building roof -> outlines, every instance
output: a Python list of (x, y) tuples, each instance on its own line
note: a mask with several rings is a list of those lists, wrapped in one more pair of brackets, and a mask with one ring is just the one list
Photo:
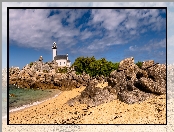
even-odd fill
[(72, 62), (69, 60), (67, 60), (67, 62)]
[(66, 59), (67, 59), (67, 55), (58, 55), (54, 57), (55, 60)]

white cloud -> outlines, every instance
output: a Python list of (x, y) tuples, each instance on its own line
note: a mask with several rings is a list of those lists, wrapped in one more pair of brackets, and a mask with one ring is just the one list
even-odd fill
[(137, 46), (136, 45), (134, 46), (130, 46), (129, 49), (131, 51), (136, 51), (137, 50)]
[[(3, 46), (6, 46), (7, 34), (7, 7), (30, 7), (28, 6), (37, 7), (46, 7), (50, 6), (55, 7), (55, 6), (70, 7), (76, 6), (77, 7), (85, 7), (89, 6), (98, 7), (152, 7), (167, 7), (168, 11), (167, 12), (168, 32), (168, 36), (171, 36), (173, 35), (174, 22), (174, 14), (173, 10), (174, 6), (174, 2), (95, 2), (91, 3), (87, 2), (2, 2), (2, 42)], [(52, 23), (47, 21), (44, 23), (49, 24), (45, 26), (43, 25), (38, 25), (30, 21), (30, 26), (28, 23), (28, 27), (23, 27), (28, 29), (27, 32), (29, 33), (22, 34), (23, 32), (23, 28), (17, 30), (22, 33), (20, 34), (24, 36), (24, 38), (20, 37), (24, 40), (19, 40), (23, 43), (30, 42), (35, 39), (36, 40), (41, 43), (43, 43), (47, 45), (51, 43), (52, 43), (52, 39), (45, 37), (55, 37), (57, 41), (67, 43), (71, 46), (71, 44), (74, 44), (78, 41), (72, 37), (71, 38), (71, 34), (79, 35), (81, 33), (77, 30), (73, 30), (72, 24), (70, 27), (71, 31), (67, 28), (66, 30), (60, 25), (58, 21), (54, 22), (58, 25), (55, 26), (53, 21)], [(104, 45), (112, 45), (114, 41), (115, 43), (116, 44), (121, 43), (125, 43), (129, 40), (136, 39), (135, 35), (131, 35), (131, 31), (120, 32), (124, 30), (125, 30), (126, 26), (119, 26), (119, 21), (116, 20), (116, 23), (108, 24), (109, 21), (102, 24), (107, 28), (105, 29), (113, 29), (111, 28), (115, 26), (111, 24), (113, 24), (117, 25), (116, 31), (115, 32), (111, 31), (106, 31), (107, 37), (102, 39), (103, 40), (98, 40), (99, 44), (97, 46), (101, 44)], [(145, 33), (146, 33), (148, 29), (142, 28), (138, 28), (144, 25), (154, 23), (157, 18), (158, 17), (152, 17), (154, 18), (144, 20), (144, 23), (136, 23), (137, 27), (133, 26), (134, 27), (135, 27), (136, 34)], [(160, 25), (161, 21), (162, 22), (160, 18), (158, 18), (160, 21), (157, 25), (153, 26), (148, 26), (148, 28), (152, 28), (154, 30), (160, 30), (165, 25)], [(91, 36), (90, 34), (89, 36), (90, 32), (90, 31), (86, 32), (86, 37), (84, 34), (84, 38), (89, 38), (95, 34), (96, 35), (100, 35), (100, 31), (93, 32)], [(170, 38), (168, 37), (169, 39), (168, 41), (169, 47), (168, 46), (169, 51), (173, 53), (173, 52), (170, 45), (173, 45), (173, 37)], [(136, 10), (130, 12), (130, 15), (135, 16), (139, 16), (140, 18), (141, 14), (136, 12)], [(36, 32), (40, 32), (39, 27), (45, 27), (45, 33), (41, 33), (33, 34)], [(68, 19), (66, 20), (72, 23), (75, 17), (75, 16), (72, 15), (72, 18)], [(29, 44), (29, 46), (42, 46), (33, 41), (33, 45)], [(110, 40), (116, 33), (117, 37), (111, 40)], [(121, 40), (121, 36), (125, 36), (125, 40)], [(14, 35), (13, 37), (17, 40), (18, 36)], [(156, 12), (151, 12), (151, 14), (156, 15)], [(61, 36), (66, 35), (66, 38)], [(58, 16), (55, 17), (54, 19), (58, 18)], [(23, 39), (28, 38), (25, 40)], [(120, 20), (121, 22), (121, 17)], [(83, 41), (83, 36), (82, 39)], [(97, 43), (92, 43), (95, 44)], [(108, 44), (103, 44), (106, 43)]]
[[(26, 10), (27, 11), (15, 11), (10, 13), (10, 23), (11, 27), (10, 31), (11, 35), (10, 38), (16, 41), (24, 46), (37, 47), (43, 47), (42, 44), (46, 48), (50, 47), (50, 44), (52, 44), (52, 37), (56, 41), (62, 45), (63, 44), (70, 47), (80, 41), (87, 44), (86, 39), (92, 40), (95, 36), (99, 37), (104, 36), (103, 38), (96, 38), (92, 43), (88, 43), (88, 48), (92, 50), (96, 49), (100, 50), (102, 48), (106, 48), (107, 46), (119, 44), (125, 44), (132, 40), (136, 39), (141, 33), (145, 33), (149, 29), (146, 29), (142, 26), (148, 26), (153, 30), (160, 30), (162, 26), (163, 19), (158, 16), (158, 11), (156, 10), (149, 11), (147, 10), (142, 11), (136, 10), (122, 10), (119, 12), (107, 9), (109, 10), (92, 10), (93, 17), (92, 21), (90, 21), (85, 25), (92, 25), (96, 30), (92, 32), (90, 30), (86, 30), (80, 33), (80, 28), (75, 28), (76, 19), (80, 18), (87, 10), (83, 10), (80, 12), (70, 11), (62, 12), (58, 15), (51, 16), (49, 19), (47, 17), (49, 13), (49, 10), (44, 10), (40, 11), (36, 10), (34, 12)], [(8, 5), (6, 2), (3, 6), (29, 6), (52, 6), (54, 5), (61, 6), (65, 5), (70, 6), (75, 3), (39, 3), (41, 2), (35, 3), (25, 3), (21, 3), (13, 5), (14, 4)], [(141, 2), (137, 3), (132, 2), (127, 5), (132, 6), (139, 6), (141, 5), (148, 6), (148, 3)], [(124, 6), (128, 4), (122, 3), (112, 3), (109, 2), (107, 3), (113, 6)], [(64, 28), (61, 22), (63, 18), (70, 24)], [(100, 6), (107, 4), (103, 2), (95, 4), (95, 2), (91, 4), (94, 6)], [(90, 3), (79, 3), (78, 1), (77, 6), (83, 5), (87, 5)], [(156, 6), (156, 3), (150, 3), (151, 6)], [(146, 19), (142, 22), (139, 20), (143, 18)], [(97, 23), (101, 23), (101, 25), (93, 25)], [(78, 39), (73, 37), (78, 35)], [(151, 14), (152, 18), (148, 18)], [(101, 32), (104, 28), (105, 32)], [(160, 22), (156, 23), (157, 19)], [(70, 17), (68, 19), (66, 14)], [(4, 32), (6, 27), (4, 26)], [(6, 35), (5, 33), (3, 39)]]
[(92, 9), (92, 15), (93, 19), (92, 20), (92, 24), (101, 23), (102, 23), (102, 26), (107, 29), (109, 30), (113, 30), (116, 29), (119, 24), (126, 18), (126, 14), (117, 12), (116, 11), (111, 9), (103, 10), (98, 10), (94, 9), (93, 11)]
[(156, 50), (160, 48), (165, 48), (166, 46), (166, 39), (164, 39), (160, 40), (156, 41), (158, 40), (151, 40), (146, 44), (142, 46), (141, 45), (139, 46), (134, 45), (136, 46), (130, 46), (129, 49), (131, 51), (145, 51), (150, 52)]
[(80, 36), (81, 40), (84, 40), (89, 38), (94, 34), (91, 32), (86, 30), (82, 32), (81, 31)]
[(10, 39), (16, 41), (18, 44), (29, 47), (35, 47), (37, 48), (42, 47), (46, 48), (50, 47), (50, 44), (52, 44), (52, 37), (56, 38), (56, 42), (57, 41), (62, 44), (66, 44), (70, 46), (70, 43), (73, 43), (73, 37), (79, 35), (79, 31), (73, 27), (72, 26), (64, 27), (63, 26), (61, 21), (64, 16), (64, 14), (57, 15), (51, 16), (47, 18), (49, 16), (50, 10), (11, 10), (10, 13), (9, 27), (10, 31), (9, 33), (10, 35)]
[(69, 18), (68, 18), (65, 20), (71, 24), (72, 22), (73, 24), (75, 20), (82, 17), (83, 14), (89, 10), (81, 9), (77, 10), (79, 11), (76, 10), (72, 11), (72, 10), (68, 12)]
[(131, 29), (135, 29), (137, 26), (137, 21), (134, 19), (129, 19), (129, 20), (125, 22), (125, 26), (128, 30)]
[(136, 30), (131, 30), (130, 33), (131, 35), (135, 35), (136, 34)]
[[(158, 11), (156, 10), (151, 11), (147, 10), (142, 11), (138, 10), (123, 10), (117, 11), (109, 9), (107, 10), (92, 10), (92, 20), (85, 24), (92, 26), (97, 29), (93, 32), (86, 30), (80, 33), (80, 28), (75, 28), (76, 19), (80, 18), (87, 10), (75, 11), (68, 10), (64, 11), (60, 10), (60, 14), (51, 16), (47, 18), (51, 10), (14, 10), (10, 11), (10, 39), (16, 41), (24, 46), (38, 47), (42, 47), (43, 44), (46, 49), (52, 42), (52, 37), (54, 37), (58, 43), (69, 45), (73, 45), (79, 40), (82, 41), (86, 39), (91, 39), (95, 36), (99, 35), (100, 36), (105, 35), (101, 40), (100, 38), (96, 39), (95, 43), (90, 43), (95, 45), (93, 46), (99, 46), (100, 48), (104, 48), (104, 46), (112, 45), (117, 44), (124, 44), (136, 38), (140, 34), (147, 31), (141, 29), (144, 25), (148, 25), (153, 23), (155, 21), (154, 17), (158, 16)], [(151, 20), (149, 17), (144, 23), (140, 22), (140, 18), (146, 18), (150, 15), (154, 15)], [(151, 25), (153, 30), (157, 29), (160, 30), (158, 23), (153, 24), (155, 25)], [(63, 19), (70, 24), (65, 27), (61, 24)], [(105, 34), (100, 34), (102, 33), (101, 29), (106, 29)], [(101, 23), (101, 26), (96, 26), (97, 23)], [(78, 40), (73, 38), (78, 35)], [(158, 22), (161, 22), (161, 17)], [(141, 15), (145, 13), (147, 15)]]

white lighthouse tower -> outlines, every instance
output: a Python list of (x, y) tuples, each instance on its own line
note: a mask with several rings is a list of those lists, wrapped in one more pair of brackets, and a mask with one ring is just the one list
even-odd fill
[(55, 42), (54, 42), (52, 47), (53, 51), (53, 61), (54, 59), (54, 58), (57, 54), (57, 47)]

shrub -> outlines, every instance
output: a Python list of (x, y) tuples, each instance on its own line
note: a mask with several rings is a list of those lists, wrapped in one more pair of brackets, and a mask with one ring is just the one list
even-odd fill
[(68, 70), (67, 67), (63, 67), (61, 68), (57, 68), (56, 73), (67, 73)]
[(143, 62), (138, 61), (136, 64), (139, 68), (141, 68), (143, 63)]
[(74, 68), (76, 72), (76, 74), (82, 74), (84, 72), (88, 74), (93, 77), (96, 76), (102, 76), (100, 75), (106, 76), (110, 76), (108, 75), (112, 72), (110, 71), (116, 70), (118, 69), (119, 63), (114, 63), (110, 61), (108, 61), (104, 58), (102, 58), (98, 60), (95, 59), (94, 56), (92, 57), (78, 57), (75, 61), (72, 66), (74, 66)]
[(30, 65), (30, 69), (32, 67), (33, 63), (32, 61), (29, 65)]

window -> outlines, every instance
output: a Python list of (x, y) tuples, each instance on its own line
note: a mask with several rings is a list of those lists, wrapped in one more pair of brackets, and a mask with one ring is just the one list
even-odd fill
[(60, 64), (61, 66), (61, 61)]
[(64, 63), (65, 65), (65, 62)]

